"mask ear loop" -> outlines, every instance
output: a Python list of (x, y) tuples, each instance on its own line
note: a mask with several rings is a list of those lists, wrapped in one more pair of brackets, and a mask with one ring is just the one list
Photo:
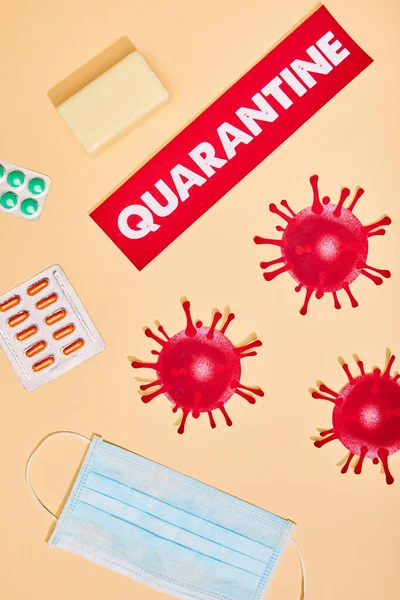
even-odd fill
[(48, 509), (41, 501), (34, 490), (31, 483), (30, 474), (31, 464), (34, 457), (40, 448), (47, 442), (51, 439), (57, 437), (64, 436), (68, 436), (77, 438), (90, 443), (91, 439), (83, 435), (77, 433), (65, 431), (51, 433), (45, 437), (38, 445), (35, 449), (30, 456), (26, 465), (25, 476), (27, 485), (30, 492), (37, 504), (51, 517), (53, 521), (57, 522), (58, 520), (57, 516)]
[(298, 556), (301, 568), (302, 574), (302, 593), (301, 600), (306, 600), (307, 588), (307, 583), (306, 570), (304, 558), (300, 549), (296, 541), (292, 538), (292, 541), (296, 549)]

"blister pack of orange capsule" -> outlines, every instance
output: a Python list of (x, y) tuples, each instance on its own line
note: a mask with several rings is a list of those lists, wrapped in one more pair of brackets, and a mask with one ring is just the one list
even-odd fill
[(105, 345), (103, 340), (61, 267), (55, 265), (0, 297), (0, 344), (27, 391), (33, 391), (105, 349)]

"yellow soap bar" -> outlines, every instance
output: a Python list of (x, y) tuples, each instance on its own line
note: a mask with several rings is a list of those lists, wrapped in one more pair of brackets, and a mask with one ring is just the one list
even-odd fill
[(93, 153), (124, 130), (159, 106), (167, 102), (169, 97), (167, 91), (138, 51), (134, 51), (57, 107), (58, 112), (88, 153)]

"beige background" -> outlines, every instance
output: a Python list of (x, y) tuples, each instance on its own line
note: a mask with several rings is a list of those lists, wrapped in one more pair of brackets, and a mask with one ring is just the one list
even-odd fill
[[(36, 225), (0, 213), (1, 267), (0, 290), (2, 294), (55, 262), (61, 264), (108, 344), (105, 352), (32, 394), (25, 392), (4, 355), (0, 354), (1, 435), (0, 440), (0, 594), (6, 600), (68, 600), (74, 598), (162, 600), (163, 595), (65, 552), (50, 550), (44, 542), (51, 522), (30, 498), (24, 480), (24, 465), (31, 450), (42, 437), (53, 430), (68, 429), (90, 435), (96, 431), (107, 439), (299, 523), (296, 535), (307, 562), (310, 600), (393, 600), (399, 597), (400, 528), (400, 453), (390, 459), (396, 483), (388, 488), (377, 468), (367, 461), (362, 476), (342, 475), (335, 465), (345, 452), (338, 441), (318, 451), (309, 439), (317, 427), (331, 426), (331, 405), (311, 398), (306, 390), (319, 379), (338, 389), (346, 381), (335, 358), (358, 352), (368, 365), (383, 364), (386, 346), (400, 353), (398, 311), (400, 301), (398, 196), (399, 10), (397, 1), (331, 0), (326, 6), (376, 62), (362, 74), (140, 274), (86, 214), (97, 202), (252, 64), (312, 8), (311, 0), (204, 0), (200, 3), (186, 0), (68, 0), (3, 0), (1, 10), (0, 61), (0, 158), (49, 174), (54, 182), (41, 219)], [(343, 310), (334, 312), (331, 298), (313, 301), (306, 319), (298, 314), (301, 300), (289, 275), (266, 284), (258, 264), (274, 253), (253, 244), (252, 236), (273, 234), (276, 219), (268, 213), (268, 203), (286, 196), (296, 210), (311, 202), (308, 176), (319, 173), (323, 192), (336, 196), (340, 187), (362, 185), (367, 191), (356, 212), (365, 224), (386, 212), (394, 219), (386, 237), (371, 241), (370, 264), (393, 270), (393, 277), (378, 288), (363, 277), (352, 285), (361, 307), (352, 310), (343, 295)], [(234, 426), (229, 430), (218, 416), (217, 430), (211, 431), (206, 418), (188, 421), (186, 434), (178, 437), (168, 402), (162, 396), (145, 407), (136, 395), (138, 385), (126, 356), (150, 357), (151, 344), (141, 329), (157, 317), (172, 334), (184, 326), (179, 297), (185, 294), (191, 299), (195, 315), (205, 319), (212, 307), (229, 304), (238, 317), (230, 328), (230, 338), (237, 343), (254, 329), (264, 342), (258, 357), (245, 362), (243, 381), (263, 386), (267, 396), (252, 407), (237, 396), (228, 403)], [(125, 34), (145, 56), (172, 95), (169, 105), (95, 159), (86, 155), (59, 117), (47, 95), (49, 89)], [(85, 447), (80, 441), (65, 439), (46, 447), (32, 472), (37, 491), (50, 507), (57, 511)], [(294, 549), (288, 549), (280, 565), (267, 600), (298, 600), (300, 589), (300, 572)]]

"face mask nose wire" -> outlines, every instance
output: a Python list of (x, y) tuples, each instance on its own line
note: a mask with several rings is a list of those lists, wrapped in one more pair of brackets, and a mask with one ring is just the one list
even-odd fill
[(45, 437), (38, 445), (35, 449), (30, 456), (26, 465), (25, 474), (26, 481), (28, 488), (36, 503), (51, 517), (53, 521), (57, 522), (58, 518), (43, 504), (37, 495), (32, 486), (30, 475), (30, 471), (32, 462), (34, 457), (41, 447), (51, 439), (57, 437), (64, 436), (68, 436), (83, 440), (83, 441), (91, 443), (91, 439), (87, 437), (77, 433), (65, 431), (61, 431), (52, 433)]
[(304, 558), (300, 549), (296, 541), (292, 538), (292, 541), (296, 549), (298, 556), (301, 568), (302, 574), (302, 595), (300, 600), (306, 600), (307, 590), (307, 581), (305, 563)]

